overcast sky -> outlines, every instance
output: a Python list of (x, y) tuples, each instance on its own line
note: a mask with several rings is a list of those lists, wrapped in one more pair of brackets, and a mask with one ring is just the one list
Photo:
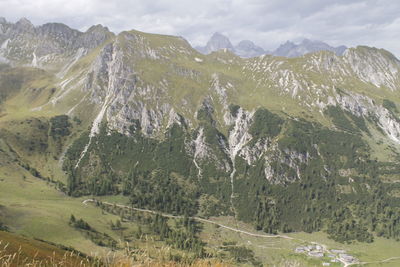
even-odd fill
[(234, 44), (243, 39), (248, 39), (265, 48), (271, 50), (287, 40), (300, 41), (304, 38), (316, 40), (322, 40), (332, 45), (342, 45), (353, 46), (362, 44), (387, 49), (400, 56), (400, 1), (394, 0), (196, 0), (62, 0), (0, 0), (0, 15), (13, 22), (22, 17), (28, 18), (33, 24), (38, 25), (48, 22), (62, 22), (74, 28), (85, 30), (93, 24), (103, 24), (116, 33), (125, 30), (134, 29), (147, 32), (177, 35), (183, 36), (194, 45), (204, 44), (214, 32), (218, 31), (228, 36)]

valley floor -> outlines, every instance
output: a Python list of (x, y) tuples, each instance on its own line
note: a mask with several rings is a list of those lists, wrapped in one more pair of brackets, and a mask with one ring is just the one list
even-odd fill
[[(119, 232), (110, 229), (110, 221), (117, 221), (120, 217), (106, 212), (86, 198), (71, 198), (54, 189), (52, 185), (31, 176), (27, 173), (23, 173), (17, 168), (13, 169), (9, 166), (0, 168), (0, 218), (5, 225), (9, 226), (9, 230), (17, 234), (39, 239), (74, 248), (92, 256), (103, 256), (110, 252), (108, 248), (98, 246), (68, 224), (71, 214), (86, 221), (98, 231), (107, 234), (119, 242), (123, 242)], [(342, 249), (359, 260), (359, 265), (374, 266), (400, 266), (400, 242), (376, 237), (374, 242), (370, 244), (363, 243), (343, 244), (332, 241), (323, 233), (294, 233), (282, 235), (269, 235), (262, 232), (258, 232), (250, 225), (235, 221), (232, 217), (200, 218), (194, 218), (202, 223), (201, 238), (210, 250), (217, 251), (230, 246), (245, 247), (253, 251), (255, 258), (267, 266), (321, 266), (324, 262), (329, 263), (330, 258), (325, 257), (319, 258), (311, 257), (304, 254), (295, 253), (296, 247), (304, 245), (319, 244), (327, 249)], [(121, 196), (96, 198), (104, 204), (113, 206), (118, 204), (121, 208), (132, 209), (127, 204), (127, 199)], [(150, 254), (163, 247), (161, 243), (135, 240), (136, 245), (141, 248), (150, 248)], [(329, 266), (349, 266), (351, 265), (331, 262)], [(139, 213), (155, 213), (155, 211), (136, 209)], [(124, 222), (128, 230), (137, 227)], [(163, 214), (168, 217), (176, 220), (179, 216)], [(243, 262), (239, 265), (252, 266), (247, 262)]]

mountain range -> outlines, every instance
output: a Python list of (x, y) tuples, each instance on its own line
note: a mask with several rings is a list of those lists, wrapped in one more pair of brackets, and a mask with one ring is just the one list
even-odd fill
[[(122, 249), (124, 242), (145, 249), (143, 231), (155, 240), (174, 249), (171, 254), (184, 250), (198, 257), (234, 257), (236, 244), (221, 232), (245, 225), (247, 230), (237, 230), (240, 251), (246, 254), (252, 265), (259, 265), (258, 260), (273, 265), (277, 259), (258, 247), (249, 253), (249, 243), (241, 236), (252, 229), (289, 242), (307, 242), (295, 233), (323, 233), (337, 244), (379, 241), (379, 246), (400, 238), (400, 119), (400, 61), (386, 50), (363, 46), (352, 48), (333, 48), (319, 42), (304, 41), (298, 46), (288, 42), (276, 50), (279, 56), (265, 54), (253, 58), (263, 50), (249, 41), (243, 41), (234, 47), (225, 36), (216, 33), (200, 53), (181, 37), (145, 33), (134, 30), (114, 34), (100, 24), (82, 32), (56, 22), (34, 27), (26, 18), (13, 23), (0, 19), (0, 154), (0, 222), (13, 231), (56, 242), (63, 242), (83, 250), (96, 246)], [(293, 243), (280, 252), (300, 263), (307, 261), (307, 255), (293, 255)], [(212, 220), (215, 227), (197, 227), (191, 220)], [(119, 215), (123, 226), (109, 225)], [(123, 201), (122, 206), (112, 205), (109, 201)], [(321, 265), (325, 258), (309, 260)], [(148, 217), (132, 213), (149, 212)]]
[(214, 33), (210, 39), (204, 47), (199, 46), (195, 48), (200, 52), (204, 54), (209, 54), (216, 51), (223, 49), (227, 49), (239, 56), (246, 58), (255, 57), (267, 54), (270, 55), (286, 57), (297, 57), (302, 56), (308, 53), (316, 52), (321, 51), (333, 51), (336, 55), (341, 56), (348, 47), (343, 46), (333, 47), (323, 42), (319, 41), (313, 41), (308, 39), (304, 39), (301, 43), (297, 44), (289, 41), (281, 45), (274, 51), (265, 51), (262, 47), (255, 45), (252, 41), (246, 40), (241, 41), (235, 46), (232, 45), (229, 38), (217, 32), (218, 33)]
[(264, 49), (260, 47), (255, 45), (252, 41), (246, 40), (241, 41), (234, 47), (231, 43), (229, 39), (225, 36), (217, 32), (218, 33), (214, 33), (210, 39), (204, 47), (195, 47), (198, 51), (204, 54), (209, 54), (216, 51), (223, 49), (227, 49), (242, 57), (253, 57), (262, 55), (268, 53)]

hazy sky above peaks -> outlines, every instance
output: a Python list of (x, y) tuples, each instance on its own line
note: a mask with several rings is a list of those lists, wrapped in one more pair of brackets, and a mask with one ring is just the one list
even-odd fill
[(294, 1), (286, 0), (203, 0), (199, 1), (179, 0), (70, 0), (0, 0), (0, 15), (13, 23), (22, 17), (28, 18), (33, 24), (38, 25), (50, 22), (61, 22), (80, 30), (85, 30), (92, 25), (101, 24), (116, 32), (133, 29), (148, 32), (183, 36), (195, 46), (205, 44), (212, 34), (218, 31), (229, 37), (234, 44), (244, 39), (249, 39), (266, 49), (271, 50), (288, 40), (300, 41), (304, 38), (324, 41), (335, 46), (343, 44), (347, 46), (363, 45), (374, 46), (387, 49), (399, 56), (400, 52), (400, 1), (390, 0), (298, 0)]

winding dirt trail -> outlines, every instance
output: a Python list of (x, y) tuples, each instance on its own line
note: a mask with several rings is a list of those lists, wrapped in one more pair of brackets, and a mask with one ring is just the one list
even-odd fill
[[(358, 262), (360, 261), (350, 263), (345, 261), (336, 254), (331, 251), (325, 244), (321, 244), (316, 242), (310, 242), (306, 240), (299, 239), (284, 235), (272, 235), (256, 233), (225, 225), (215, 221), (206, 219), (199, 217), (194, 216), (190, 218), (200, 222), (212, 224), (231, 231), (250, 236), (254, 237), (265, 238), (279, 238), (301, 242), (308, 243), (321, 246), (324, 253), (335, 255), (335, 259), (342, 263), (344, 267), (356, 265), (364, 265), (380, 263), (384, 263), (396, 260), (400, 260), (400, 257), (392, 257), (381, 261), (371, 262)], [(175, 219), (183, 218), (183, 216), (163, 213), (152, 210), (137, 208), (130, 206), (113, 203), (107, 202), (101, 202), (102, 204), (110, 206), (114, 206), (133, 210), (153, 214), (157, 214), (169, 218), (177, 218)], [(85, 205), (90, 202), (94, 203), (97, 201), (94, 199), (87, 199), (82, 202)]]
[[(194, 220), (198, 221), (211, 224), (216, 225), (222, 228), (247, 235), (255, 237), (268, 238), (280, 238), (292, 240), (296, 240), (304, 242), (306, 241), (294, 238), (284, 235), (275, 235), (259, 234), (250, 232), (225, 225), (214, 221), (198, 217), (189, 217)], [(161, 216), (169, 218), (183, 218), (183, 216), (177, 215), (168, 214), (146, 209), (137, 208), (129, 206), (118, 204), (106, 202), (100, 202), (103, 204), (110, 206), (117, 206), (117, 207), (129, 209), (148, 213), (161, 215)], [(92, 199), (87, 199), (82, 202), (85, 206), (88, 202), (96, 202), (96, 200)]]

